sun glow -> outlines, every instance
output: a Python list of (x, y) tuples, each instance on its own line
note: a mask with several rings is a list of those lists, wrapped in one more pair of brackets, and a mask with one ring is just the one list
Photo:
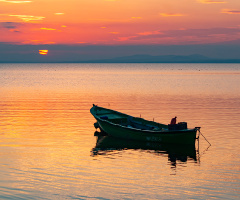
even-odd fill
[(20, 19), (25, 22), (35, 21), (39, 21), (44, 19), (46, 17), (41, 16), (37, 16), (27, 15), (13, 15), (11, 14), (8, 16), (12, 17), (16, 17)]
[(42, 30), (55, 30), (57, 29), (51, 28), (39, 28)]
[(39, 50), (39, 54), (42, 55), (47, 55), (48, 54), (48, 50)]
[(0, 2), (13, 3), (17, 4), (26, 3), (30, 3), (33, 1), (18, 1), (4, 0), (0, 0)]

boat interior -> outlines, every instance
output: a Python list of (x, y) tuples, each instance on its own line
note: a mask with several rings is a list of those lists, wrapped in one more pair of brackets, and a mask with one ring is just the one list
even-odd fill
[(115, 124), (120, 124), (118, 125), (124, 126), (130, 128), (134, 128), (143, 130), (147, 130), (160, 131), (166, 129), (167, 131), (168, 127), (169, 126), (151, 121), (146, 120), (142, 118), (134, 117), (121, 113), (105, 110), (103, 110), (97, 109), (96, 114), (99, 118), (106, 120)]

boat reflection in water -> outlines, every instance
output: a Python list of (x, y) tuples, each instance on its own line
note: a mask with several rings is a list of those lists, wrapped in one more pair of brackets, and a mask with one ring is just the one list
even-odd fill
[(176, 161), (186, 162), (190, 160), (197, 163), (198, 161), (197, 156), (197, 152), (198, 152), (195, 147), (195, 144), (191, 145), (185, 145), (187, 144), (182, 145), (178, 144), (163, 144), (155, 142), (148, 142), (129, 140), (120, 139), (105, 135), (101, 132), (96, 131), (94, 135), (97, 136), (97, 140), (96, 145), (92, 150), (92, 156), (102, 155), (106, 155), (110, 154), (114, 151), (130, 150), (146, 150), (146, 152), (152, 153), (158, 155), (168, 155), (168, 159), (171, 163), (172, 166), (176, 166)]

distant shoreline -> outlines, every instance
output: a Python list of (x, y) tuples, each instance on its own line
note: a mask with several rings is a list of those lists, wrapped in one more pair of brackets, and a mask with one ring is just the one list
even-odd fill
[(232, 60), (228, 61), (215, 61), (197, 62), (93, 62), (95, 61), (89, 62), (83, 62), (71, 61), (73, 62), (67, 61), (59, 61), (41, 62), (20, 62), (22, 61), (18, 62), (17, 61), (13, 62), (1, 62), (0, 60), (0, 64), (14, 64), (21, 63), (25, 64), (30, 63), (34, 63), (38, 64), (43, 63), (71, 63), (88, 64), (122, 64), (169, 64), (167, 63), (172, 64), (191, 64), (209, 64), (239, 64), (240, 62), (240, 60), (235, 61), (231, 61)]
[(67, 58), (69, 59), (58, 57), (54, 57), (56, 58), (46, 55), (47, 56), (33, 57), (32, 59), (26, 58), (18, 58), (14, 60), (13, 61), (10, 57), (6, 58), (3, 58), (5, 57), (0, 58), (0, 63), (240, 63), (240, 59), (232, 58), (234, 59), (218, 58), (212, 58), (197, 54), (188, 55), (184, 56), (180, 55), (163, 55), (155, 56), (144, 54), (136, 54), (136, 55), (118, 57), (110, 58), (93, 59), (88, 59), (72, 58), (74, 59)]

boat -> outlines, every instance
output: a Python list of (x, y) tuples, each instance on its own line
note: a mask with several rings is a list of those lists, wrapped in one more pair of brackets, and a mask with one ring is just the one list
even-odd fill
[(93, 104), (93, 106), (90, 110), (90, 112), (94, 117), (98, 121), (94, 124), (95, 128), (100, 128), (101, 131), (106, 133), (110, 136), (129, 140), (133, 140), (153, 142), (167, 143), (176, 144), (195, 144), (196, 136), (198, 130), (200, 133), (200, 127), (196, 127), (191, 129), (187, 128), (187, 122), (181, 122), (177, 124), (168, 124), (168, 125), (151, 121), (146, 120), (140, 117), (135, 117), (113, 110), (101, 107)]

